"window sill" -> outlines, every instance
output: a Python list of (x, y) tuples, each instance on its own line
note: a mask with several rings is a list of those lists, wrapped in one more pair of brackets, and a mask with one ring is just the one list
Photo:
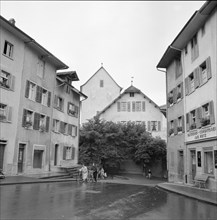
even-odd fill
[(55, 109), (63, 113), (65, 112), (63, 110), (58, 108), (59, 107), (54, 107)]
[(53, 133), (60, 134), (60, 132), (56, 131), (52, 131), (55, 132)]
[(8, 88), (4, 86), (0, 85), (0, 88), (10, 91), (13, 91), (10, 87)]
[(7, 58), (13, 61), (15, 60), (11, 57), (10, 57), (3, 53), (2, 55)]

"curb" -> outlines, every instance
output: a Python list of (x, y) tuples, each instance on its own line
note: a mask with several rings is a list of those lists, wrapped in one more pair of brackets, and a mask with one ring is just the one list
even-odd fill
[(161, 185), (163, 184), (158, 184), (157, 187), (164, 190), (174, 193), (194, 199), (204, 202), (211, 204), (217, 205), (217, 199), (216, 201), (212, 200), (210, 200), (206, 198), (199, 196), (195, 195), (197, 194), (191, 194), (193, 193), (190, 194), (186, 192), (179, 190), (172, 189), (168, 187), (164, 186)]

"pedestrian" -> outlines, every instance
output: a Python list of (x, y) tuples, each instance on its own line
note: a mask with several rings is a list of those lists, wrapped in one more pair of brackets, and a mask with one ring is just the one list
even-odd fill
[(80, 170), (81, 174), (82, 172), (82, 180), (83, 182), (87, 182), (88, 172), (88, 171), (87, 167), (83, 164), (81, 169)]
[(101, 179), (104, 179), (105, 175), (105, 173), (103, 167), (101, 167), (99, 171), (99, 175)]
[(94, 181), (97, 182), (97, 175), (98, 171), (97, 173), (97, 168), (94, 162), (92, 166), (93, 173)]
[(152, 173), (150, 169), (148, 171), (148, 178), (151, 179)]

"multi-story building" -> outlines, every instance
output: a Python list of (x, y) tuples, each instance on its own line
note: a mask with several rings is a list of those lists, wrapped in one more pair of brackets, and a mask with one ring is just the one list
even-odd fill
[(51, 138), (52, 145), (51, 156), (51, 169), (59, 171), (59, 167), (66, 167), (74, 165), (78, 163), (78, 142), (79, 140), (78, 135), (80, 112), (80, 98), (82, 95), (85, 99), (87, 97), (71, 85), (73, 81), (79, 80), (76, 71), (68, 71), (66, 72), (61, 72), (57, 73), (56, 82), (54, 91), (53, 114), (53, 120)]
[(199, 10), (195, 12), (168, 48), (159, 62), (156, 68), (162, 68), (166, 69), (167, 116), (168, 128), (167, 154), (168, 162), (168, 177), (170, 182), (181, 182), (187, 184), (191, 184), (196, 174), (206, 174), (209, 176), (207, 186), (210, 190), (217, 190), (217, 133), (216, 129), (217, 119), (217, 30), (217, 1), (207, 1)]
[(104, 108), (98, 115), (102, 119), (115, 122), (120, 122), (124, 123), (130, 121), (142, 124), (146, 127), (147, 131), (151, 133), (154, 137), (158, 136), (166, 140), (166, 119), (159, 106), (138, 89), (132, 85), (124, 91), (115, 99)]
[[(1, 16), (0, 18), (1, 28), (1, 64), (0, 87), (0, 127), (0, 166), (7, 175), (15, 174), (44, 172), (51, 170), (51, 163), (55, 151), (52, 145), (51, 129), (53, 120), (53, 114), (58, 117), (53, 107), (56, 95), (61, 93), (61, 89), (57, 86), (57, 80), (65, 81), (65, 77), (56, 74), (57, 70), (67, 69), (69, 67), (61, 61), (35, 41), (35, 40), (16, 27), (14, 19), (8, 21)], [(81, 95), (74, 87), (69, 86), (67, 92), (73, 90), (73, 95), (65, 95), (63, 90), (61, 96), (66, 96), (66, 100), (75, 103), (79, 107), (77, 94)], [(77, 127), (79, 119), (71, 120), (64, 116), (59, 118), (55, 118), (68, 123), (69, 122)], [(77, 153), (78, 143), (77, 137), (76, 140), (71, 142), (70, 146), (74, 146)], [(65, 140), (66, 146), (69, 146), (69, 140)], [(75, 156), (75, 162), (77, 157)]]
[(80, 91), (88, 96), (87, 100), (82, 101), (81, 118), (81, 124), (87, 122), (87, 120), (93, 118), (99, 112), (103, 109), (119, 95), (122, 89), (114, 80), (111, 76), (105, 69), (102, 65), (97, 72), (88, 79), (86, 83), (85, 83), (80, 87)]

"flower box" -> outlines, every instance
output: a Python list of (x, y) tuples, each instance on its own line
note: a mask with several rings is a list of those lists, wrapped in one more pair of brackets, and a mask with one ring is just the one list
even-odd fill
[(45, 132), (46, 129), (44, 125), (41, 125), (39, 128), (39, 129), (41, 132)]
[(28, 128), (31, 127), (33, 123), (31, 122), (33, 121), (26, 121), (25, 125), (27, 129)]
[(211, 124), (210, 123), (210, 119), (208, 118), (202, 118), (201, 121), (201, 125), (204, 126)]
[(196, 129), (196, 123), (194, 123), (190, 125), (190, 130)]
[(177, 127), (177, 131), (180, 132), (182, 132), (182, 127)]

